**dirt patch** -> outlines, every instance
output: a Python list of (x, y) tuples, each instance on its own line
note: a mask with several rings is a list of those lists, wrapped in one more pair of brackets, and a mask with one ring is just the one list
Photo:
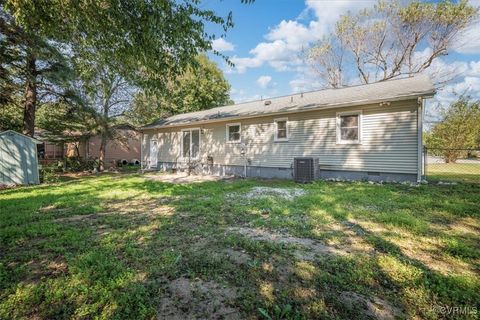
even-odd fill
[(361, 314), (367, 317), (381, 320), (385, 320), (396, 319), (402, 316), (402, 313), (400, 309), (392, 305), (388, 302), (377, 297), (368, 297), (357, 293), (351, 292), (342, 292), (339, 297), (339, 299), (347, 309), (349, 309)]
[(161, 299), (160, 307), (157, 315), (157, 319), (235, 319), (242, 319), (241, 314), (239, 310), (232, 305), (238, 296), (237, 289), (225, 287), (213, 281), (191, 280), (182, 277), (170, 282), (165, 297)]
[(250, 191), (244, 194), (231, 194), (228, 196), (235, 197), (239, 197), (247, 200), (252, 199), (279, 198), (291, 201), (298, 197), (305, 195), (306, 191), (300, 188), (285, 188), (263, 187), (252, 187)]
[(152, 180), (170, 183), (177, 184), (183, 184), (198, 183), (212, 181), (230, 180), (234, 179), (234, 176), (224, 176), (202, 175), (188, 175), (184, 173), (170, 174), (172, 173), (163, 173), (161, 174), (151, 174), (145, 175), (145, 178)]
[[(28, 273), (23, 281), (30, 283), (36, 283), (47, 277), (52, 278), (68, 274), (69, 270), (67, 262), (65, 261), (63, 257), (58, 257), (56, 258), (40, 258), (35, 260), (31, 260), (23, 265), (28, 269)], [(7, 265), (11, 268), (15, 268), (18, 263), (16, 262), (12, 262)]]
[(276, 233), (263, 229), (259, 229), (240, 227), (233, 227), (226, 229), (230, 232), (236, 233), (257, 241), (268, 241), (280, 244), (285, 244), (299, 246), (305, 248), (305, 250), (298, 249), (293, 252), (296, 258), (303, 260), (314, 260), (317, 255), (323, 255), (327, 254), (332, 255), (346, 255), (351, 253), (357, 251), (355, 247), (338, 247), (322, 244), (312, 239), (295, 237), (285, 234)]
[(247, 253), (240, 251), (232, 249), (226, 249), (221, 252), (225, 255), (233, 262), (238, 265), (244, 265), (250, 262), (251, 261), (251, 257)]
[[(428, 236), (417, 236), (413, 240), (412, 233), (401, 229), (393, 227), (387, 228), (380, 224), (370, 221), (365, 221), (350, 219), (345, 225), (351, 224), (350, 230), (353, 230), (359, 237), (365, 237), (368, 235), (373, 235), (380, 238), (384, 238), (386, 243), (390, 243), (399, 249), (404, 256), (412, 260), (420, 262), (430, 269), (440, 273), (444, 275), (448, 275), (454, 273), (460, 273), (475, 276), (478, 272), (473, 265), (459, 259), (451, 258), (443, 254), (444, 248), (444, 244), (436, 238), (432, 238)], [(450, 225), (439, 227), (433, 225), (429, 227), (439, 232), (453, 234), (455, 225)], [(395, 237), (389, 236), (394, 231)], [(466, 235), (468, 230), (463, 230)], [(463, 220), (459, 220), (459, 225)]]
[(175, 208), (165, 203), (172, 201), (172, 199), (161, 198), (159, 199), (139, 199), (118, 201), (114, 201), (104, 204), (107, 211), (89, 214), (83, 214), (58, 218), (53, 221), (58, 222), (79, 222), (96, 220), (106, 216), (123, 215), (130, 215), (133, 217), (137, 217), (168, 216), (175, 214)]

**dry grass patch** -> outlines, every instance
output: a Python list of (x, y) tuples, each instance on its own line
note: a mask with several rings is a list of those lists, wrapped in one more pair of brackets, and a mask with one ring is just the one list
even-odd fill
[(240, 310), (234, 307), (234, 303), (238, 296), (238, 289), (230, 287), (223, 286), (213, 281), (205, 281), (198, 279), (192, 280), (182, 277), (169, 282), (167, 289), (160, 301), (160, 307), (157, 314), (157, 319), (177, 319), (181, 320), (186, 319), (242, 319)]

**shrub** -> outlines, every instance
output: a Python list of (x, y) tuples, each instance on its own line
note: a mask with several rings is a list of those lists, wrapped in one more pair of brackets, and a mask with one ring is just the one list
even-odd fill
[(42, 183), (54, 183), (59, 181), (59, 173), (63, 171), (63, 165), (62, 161), (57, 161), (50, 164), (43, 166), (41, 170), (40, 171), (40, 179)]
[(66, 163), (65, 168), (66, 166), (66, 171), (71, 172), (80, 172), (85, 171), (92, 170), (98, 166), (98, 161), (92, 159), (84, 160), (80, 158), (76, 157), (70, 157), (65, 159)]

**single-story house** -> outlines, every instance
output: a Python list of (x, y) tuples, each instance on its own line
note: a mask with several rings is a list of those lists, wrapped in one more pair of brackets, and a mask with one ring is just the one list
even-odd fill
[(312, 171), (315, 179), (333, 178), (363, 180), (404, 181), (419, 181), (422, 177), (422, 116), (424, 101), (435, 94), (435, 89), (428, 76), (418, 75), (413, 77), (335, 89), (327, 89), (214, 108), (202, 111), (182, 114), (159, 120), (142, 128), (142, 167), (151, 169), (190, 168), (192, 162), (198, 171), (213, 174), (227, 174), (244, 175), (250, 177), (291, 178), (299, 173), (305, 160), (312, 164)]
[[(105, 161), (106, 167), (114, 167), (119, 162), (125, 165), (128, 164), (139, 164), (140, 160), (141, 152), (140, 153), (141, 143), (140, 138), (141, 134), (132, 126), (128, 125), (118, 125), (114, 127), (115, 135), (113, 139), (107, 140)], [(100, 155), (101, 137), (100, 135), (95, 135), (66, 145), (66, 156), (71, 157), (77, 156), (83, 159), (98, 159)]]
[(39, 176), (37, 153), (37, 144), (41, 144), (41, 141), (11, 130), (8, 130), (0, 133), (0, 185), (19, 185), (36, 184), (40, 183)]
[[(42, 161), (46, 163), (66, 157), (76, 157), (84, 160), (93, 159), (98, 159), (100, 155), (101, 135), (91, 135), (79, 132), (74, 132), (64, 133), (64, 137), (53, 137), (47, 132), (43, 130), (37, 130), (37, 138), (44, 142), (39, 148), (39, 152)], [(107, 140), (105, 166), (112, 167), (116, 166), (118, 162), (125, 164), (139, 164), (140, 160), (140, 138), (141, 134), (132, 126), (125, 124), (114, 126), (115, 133), (112, 139)]]

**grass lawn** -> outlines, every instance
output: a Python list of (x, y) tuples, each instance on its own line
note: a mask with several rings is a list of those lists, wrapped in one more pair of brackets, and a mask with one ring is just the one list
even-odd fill
[(475, 319), (480, 302), (480, 184), (406, 186), (324, 182), (300, 186), (289, 181), (240, 180), (178, 185), (151, 180), (136, 174), (106, 174), (95, 177), (85, 177), (55, 184), (4, 190), (0, 194), (0, 318), (142, 319), (147, 318), (238, 318), (293, 319), (316, 318), (418, 318), (433, 319), (451, 317)]
[(434, 181), (458, 181), (470, 183), (480, 183), (480, 163), (436, 163), (432, 164), (427, 164), (427, 179)]

